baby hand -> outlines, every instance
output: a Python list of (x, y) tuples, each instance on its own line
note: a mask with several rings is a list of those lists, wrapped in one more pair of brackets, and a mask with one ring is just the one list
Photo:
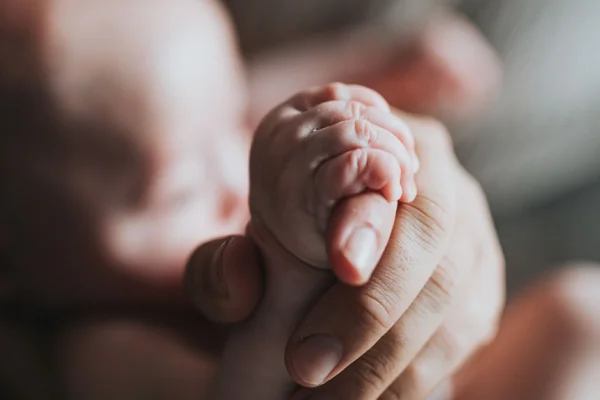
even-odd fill
[[(391, 112), (387, 103), (379, 94), (365, 87), (335, 83), (301, 92), (272, 111), (259, 126), (252, 148), (250, 165), (251, 175), (250, 204), (253, 226), (260, 225), (266, 227), (285, 249), (307, 264), (320, 268), (332, 267), (338, 278), (349, 284), (358, 285), (366, 282), (382, 254), (390, 235), (398, 200), (411, 203), (416, 195), (414, 176), (419, 167), (414, 148), (414, 140), (407, 126)], [(338, 206), (346, 197), (367, 194), (365, 201), (378, 203), (365, 208), (369, 215), (361, 215), (359, 210)]]
[[(392, 113), (383, 98), (372, 90), (353, 85), (333, 84), (300, 93), (273, 110), (260, 125), (253, 143), (250, 159), (250, 232), (260, 249), (265, 265), (265, 291), (260, 305), (249, 320), (232, 333), (222, 360), (213, 398), (223, 400), (246, 398), (270, 400), (288, 398), (296, 386), (290, 378), (285, 365), (285, 346), (294, 329), (313, 301), (325, 292), (332, 282), (331, 275), (305, 265), (323, 269), (331, 267), (340, 280), (357, 285), (367, 282), (390, 237), (398, 200), (413, 201), (416, 194), (414, 176), (417, 166), (413, 138), (405, 124)], [(351, 196), (352, 202), (343, 202)]]

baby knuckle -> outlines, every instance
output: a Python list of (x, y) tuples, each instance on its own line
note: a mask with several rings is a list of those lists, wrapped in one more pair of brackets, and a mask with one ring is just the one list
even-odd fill
[(364, 119), (364, 115), (366, 111), (367, 107), (362, 103), (355, 101), (348, 101), (345, 106), (345, 113), (348, 119), (358, 120), (360, 119)]
[(354, 121), (354, 133), (358, 140), (358, 141), (362, 146), (369, 147), (376, 143), (378, 139), (378, 132), (372, 123), (363, 119), (359, 119)]
[(358, 176), (366, 170), (367, 162), (368, 157), (366, 152), (361, 149), (357, 149), (352, 152), (350, 156), (350, 168), (353, 172), (354, 176)]

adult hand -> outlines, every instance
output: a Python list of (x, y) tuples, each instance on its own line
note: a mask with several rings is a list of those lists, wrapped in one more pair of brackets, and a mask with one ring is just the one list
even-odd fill
[[(460, 166), (455, 158), (448, 134), (440, 124), (430, 120), (403, 115), (415, 135), (417, 150), (422, 166), (417, 178), (419, 194), (414, 203), (400, 205), (390, 244), (368, 284), (358, 288), (336, 283), (317, 303), (299, 326), (288, 345), (286, 360), (291, 375), (300, 385), (320, 387), (299, 392), (297, 396), (327, 395), (342, 399), (371, 399), (422, 398), (448, 377), (477, 349), (494, 335), (504, 298), (503, 260), (484, 196), (478, 186)], [(246, 238), (220, 239), (200, 247), (192, 258), (187, 269), (188, 288), (192, 299), (202, 312), (214, 321), (237, 322), (248, 316), (260, 298), (259, 258), (254, 247)], [(342, 204), (361, 210), (359, 197)]]
[[(408, 399), (425, 397), (456, 370), (472, 353), (493, 337), (504, 302), (504, 262), (484, 196), (477, 184), (462, 168), (455, 158), (448, 134), (442, 126), (434, 121), (402, 114), (415, 136), (417, 149), (422, 166), (417, 178), (419, 193), (414, 203), (400, 205), (390, 243), (371, 279), (365, 286), (358, 288), (337, 284), (324, 295), (299, 326), (288, 345), (286, 359), (291, 376), (303, 386), (320, 386), (316, 389), (300, 391), (297, 398), (316, 395), (345, 399)], [(361, 210), (360, 197), (348, 200), (346, 206)]]
[[(298, 396), (326, 394), (345, 399), (359, 399), (423, 397), (444, 379), (449, 377), (466, 358), (493, 336), (504, 299), (504, 263), (484, 196), (479, 187), (456, 161), (448, 134), (442, 126), (430, 120), (404, 115), (415, 135), (422, 169), (418, 175), (419, 196), (414, 204), (400, 206), (390, 244), (370, 282), (360, 289), (337, 284), (319, 301), (301, 324), (289, 343), (286, 362), (291, 375), (300, 385), (323, 387), (301, 391)], [(366, 79), (392, 103), (414, 111), (456, 116), (464, 114), (460, 105), (483, 104), (498, 83), (499, 72), (496, 58), (479, 35), (462, 20), (449, 15), (440, 15), (415, 46), (416, 51), (401, 57), (401, 68), (390, 68), (391, 74), (378, 74), (379, 80)], [(224, 239), (200, 247), (188, 265), (187, 274), (191, 298), (204, 314), (215, 321), (235, 322), (247, 317), (260, 299), (260, 290), (251, 285), (257, 283), (256, 249), (246, 256), (235, 250), (241, 247), (248, 253), (253, 246), (248, 239), (239, 237), (231, 241)], [(287, 81), (299, 86), (309, 86), (317, 82), (341, 79), (339, 67), (354, 64), (340, 62), (338, 51), (330, 68), (319, 69), (321, 75), (307, 74), (307, 81), (273, 79), (273, 69), (267, 68), (266, 79), (250, 79), (260, 92), (273, 87), (273, 97), (296, 90), (280, 84)], [(345, 203), (340, 207), (354, 207), (368, 221), (368, 212), (360, 197)], [(230, 289), (225, 292), (211, 289), (217, 276)], [(484, 74), (473, 74), (470, 66), (484, 65)], [(295, 68), (313, 72), (317, 69), (292, 62)], [(354, 42), (350, 52), (364, 57)], [(285, 74), (286, 69), (277, 62), (279, 74)], [(272, 105), (270, 100), (252, 104)], [(370, 75), (366, 72), (353, 71), (355, 75)], [(466, 55), (456, 49), (471, 49)], [(220, 245), (220, 256), (212, 256)], [(465, 58), (478, 61), (464, 64)]]

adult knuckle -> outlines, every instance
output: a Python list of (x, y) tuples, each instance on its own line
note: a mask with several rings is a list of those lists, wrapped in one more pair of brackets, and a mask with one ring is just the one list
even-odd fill
[(386, 355), (381, 352), (376, 352), (372, 351), (367, 353), (357, 361), (357, 363), (354, 375), (359, 378), (356, 382), (363, 386), (360, 391), (364, 393), (379, 393), (384, 390), (388, 382), (391, 371), (389, 366), (390, 364), (389, 360)]
[(425, 392), (430, 382), (432, 372), (430, 366), (422, 362), (414, 362), (404, 371), (404, 375), (402, 378), (403, 387), (397, 389), (397, 399), (412, 399), (417, 398), (416, 394)]
[(473, 341), (471, 332), (466, 326), (459, 329), (452, 329), (446, 326), (442, 326), (438, 331), (435, 345), (441, 356), (445, 359), (447, 364), (452, 365), (466, 355), (469, 351), (469, 347), (478, 347), (479, 341), (477, 340)]
[(412, 215), (414, 223), (413, 225), (414, 233), (421, 239), (435, 248), (449, 237), (452, 227), (453, 217), (449, 209), (442, 204), (426, 196), (420, 196), (412, 203), (403, 205)]
[(447, 297), (452, 297), (455, 293), (460, 283), (462, 283), (461, 276), (464, 275), (463, 270), (467, 267), (461, 263), (456, 262), (454, 258), (446, 256), (441, 261), (430, 277), (430, 281), (437, 292)]
[[(467, 350), (465, 338), (455, 336), (452, 334), (447, 334), (442, 326), (435, 337), (428, 350), (434, 353), (428, 357), (415, 359), (402, 373), (400, 377), (386, 392), (385, 399), (414, 399), (421, 398), (424, 394), (429, 392), (439, 379), (440, 372), (450, 372), (455, 366), (464, 356)], [(431, 367), (435, 364), (435, 368)]]
[(452, 271), (459, 268), (455, 266), (449, 267), (451, 263), (450, 261), (445, 261), (443, 266), (438, 266), (423, 289), (422, 293), (423, 303), (427, 310), (436, 314), (442, 313), (448, 308), (452, 301), (458, 284), (456, 274)]
[(362, 321), (363, 329), (378, 332), (385, 332), (396, 322), (395, 317), (394, 308), (395, 302), (392, 294), (388, 293), (384, 289), (377, 287), (364, 291), (362, 295), (358, 297), (357, 302), (358, 311)]
[(391, 385), (380, 398), (379, 400), (406, 400), (406, 396), (404, 395), (403, 390), (395, 385)]

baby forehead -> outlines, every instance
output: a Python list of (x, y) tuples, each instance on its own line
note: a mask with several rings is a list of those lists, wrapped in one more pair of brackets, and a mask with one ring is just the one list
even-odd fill
[(72, 0), (57, 0), (49, 13), (45, 54), (50, 70), (69, 77), (76, 81), (77, 77), (93, 74), (117, 75), (124, 81), (165, 78), (183, 70), (194, 64), (195, 69), (213, 66), (215, 58), (221, 64), (234, 54), (234, 43), (228, 22), (223, 13), (210, 2), (200, 1), (153, 1), (151, 7), (141, 0), (96, 2), (84, 2)]
[(53, 94), (67, 112), (77, 115), (84, 115), (92, 109), (104, 108), (111, 118), (114, 112), (122, 111), (139, 119), (145, 119), (149, 113), (157, 117), (174, 109), (184, 112), (186, 107), (195, 107), (199, 102), (221, 94), (224, 86), (240, 83), (237, 56), (229, 23), (222, 10), (212, 1), (154, 0), (151, 7), (143, 0), (94, 2), (82, 2), (78, 0), (56, 0), (54, 8), (50, 14), (45, 57), (48, 64)]

